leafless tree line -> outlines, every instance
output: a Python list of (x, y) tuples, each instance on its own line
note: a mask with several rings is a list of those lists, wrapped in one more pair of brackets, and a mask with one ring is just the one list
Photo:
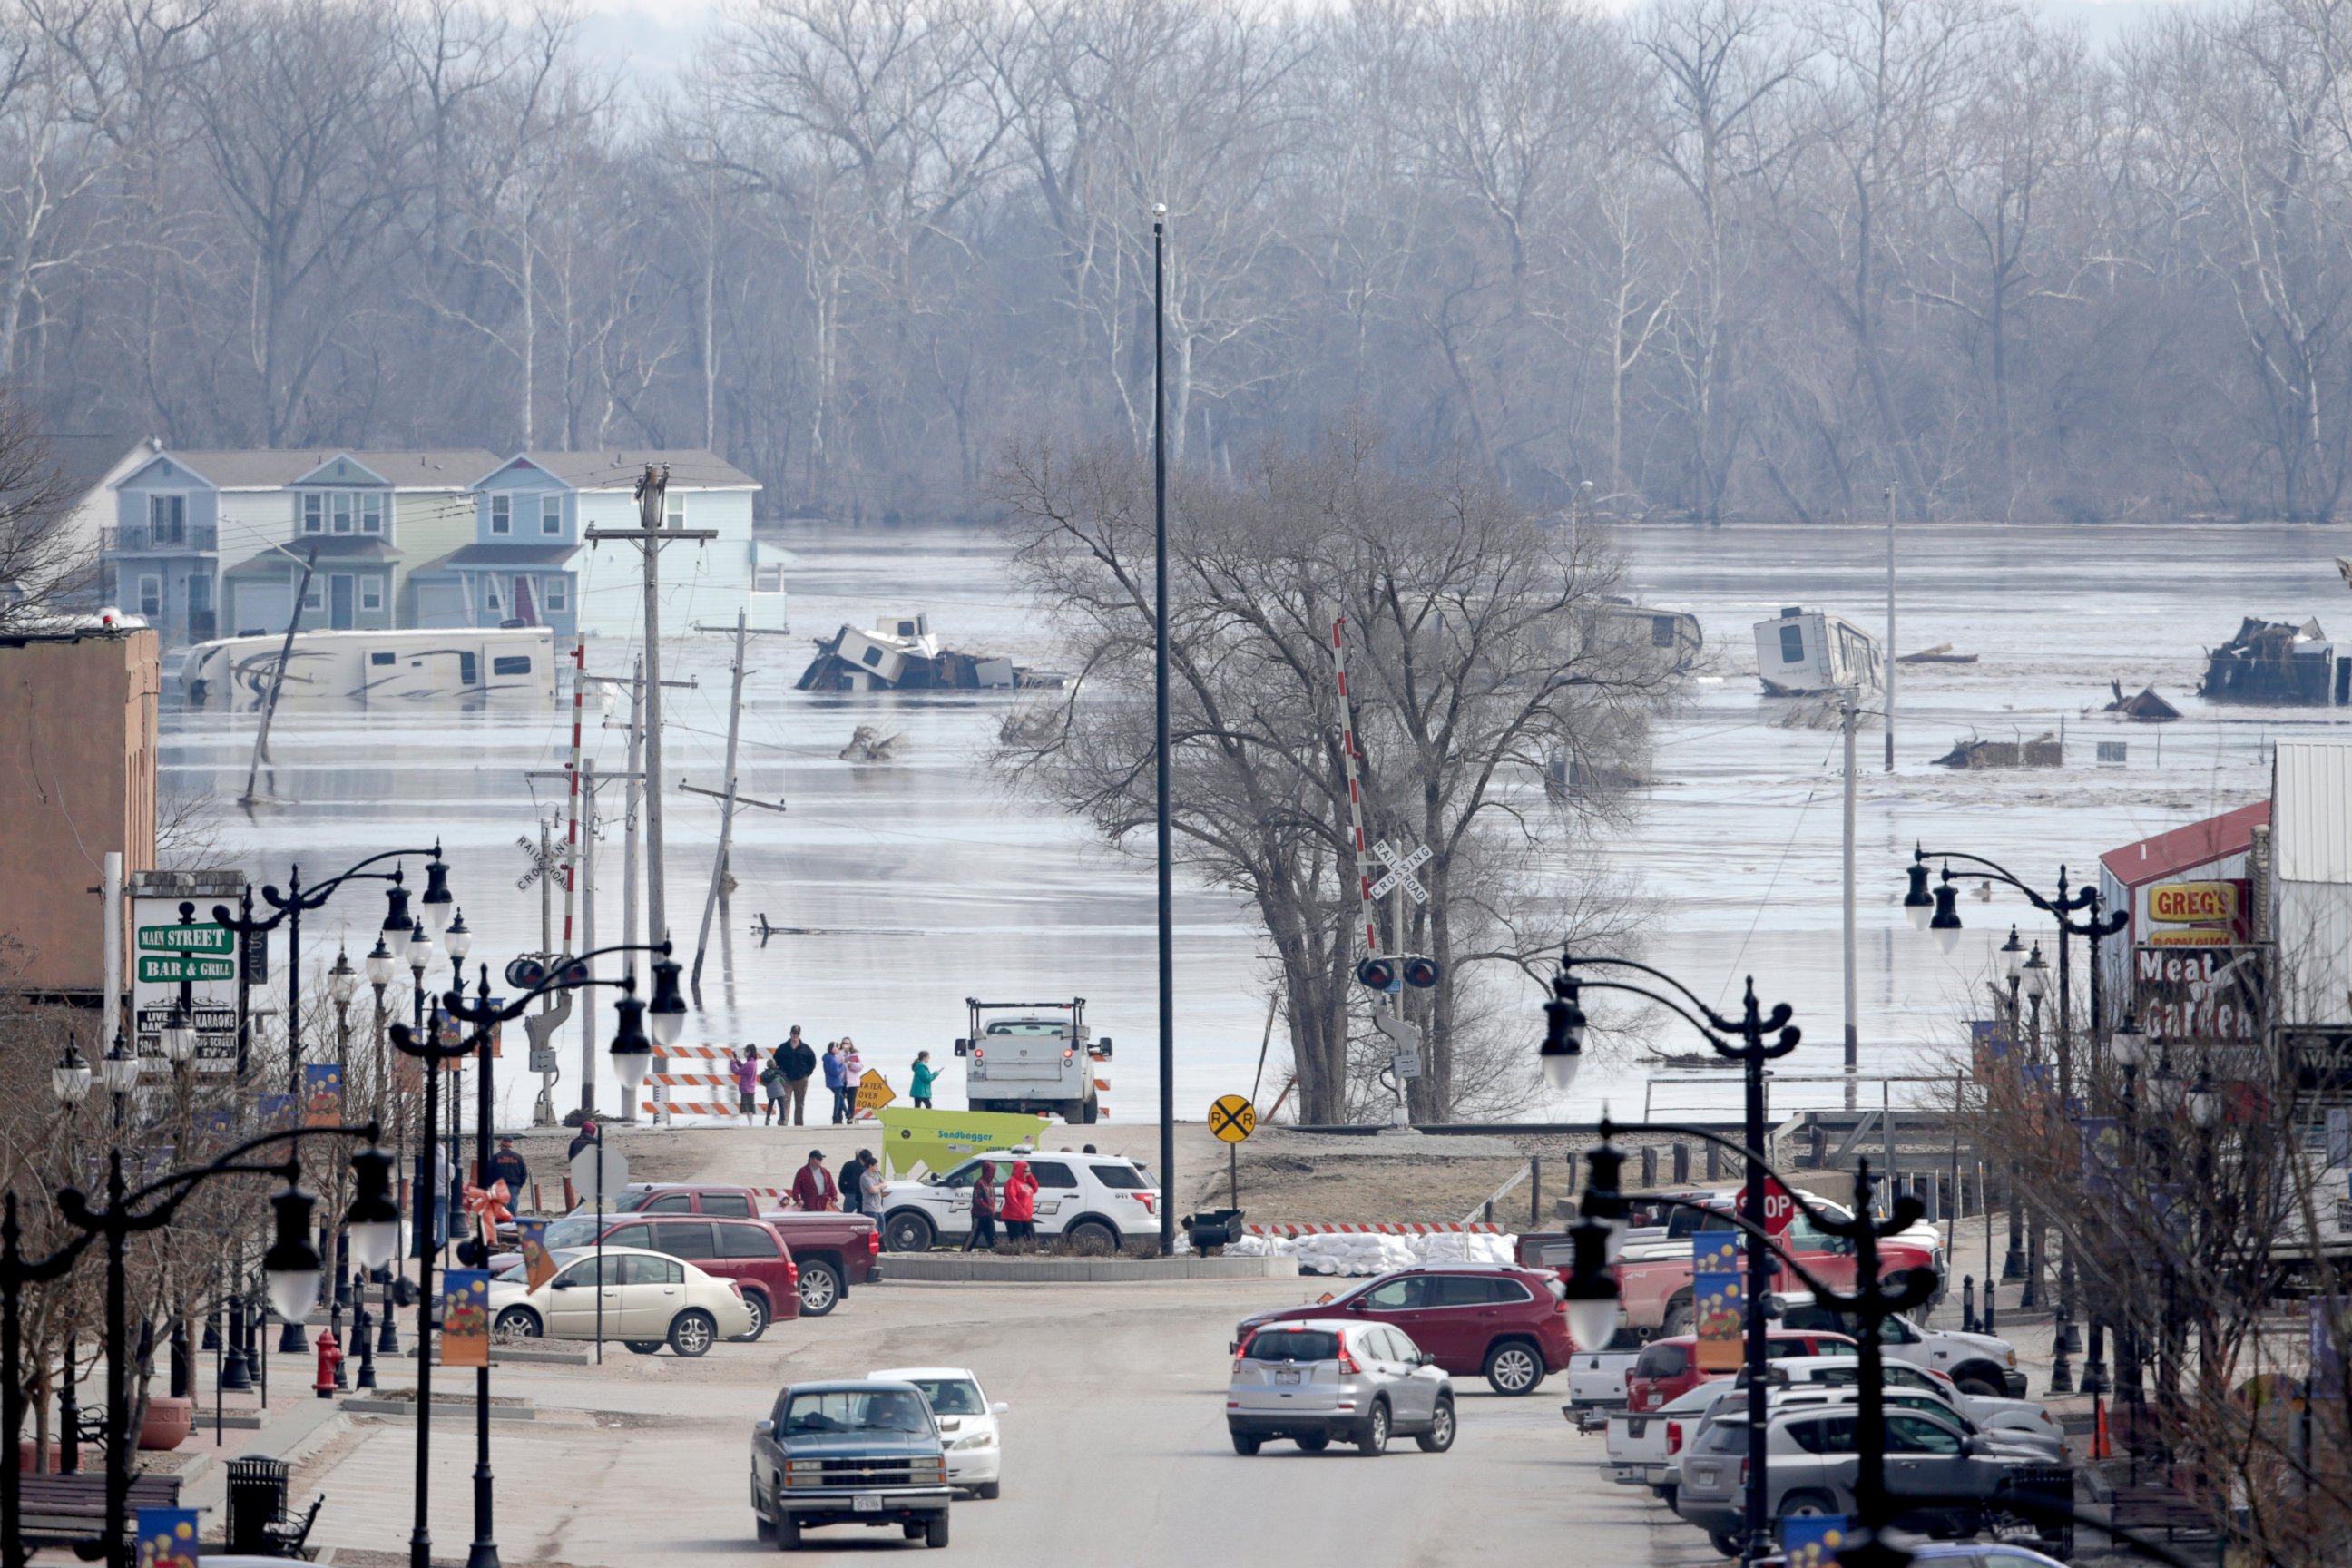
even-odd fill
[(2108, 44), (1994, 0), (1658, 0), (1622, 16), (1577, 0), (1370, 0), (1302, 10), (1251, 0), (741, 0), (670, 75), (607, 63), (560, 8), (518, 16), (447, 0), (7, 0), (0, 8), (0, 363), (54, 428), (140, 430), (194, 444), (713, 445), (770, 482), (772, 510), (940, 516), (963, 508), (1007, 435), (1049, 426), (1140, 439), (1148, 422), (1152, 203), (1168, 205), (1170, 404), (1183, 461), (1231, 471), (1266, 436), (1305, 439), (1360, 405), (1407, 440), (1463, 446), (1532, 505), (1559, 505), (1583, 483), (1624, 514), (1820, 518), (1877, 510), (1889, 486), (1908, 514), (2085, 520), (2151, 513), (2324, 518), (2337, 510), (2351, 450), (2352, 16), (2343, 0), (2257, 0), (2164, 11)]

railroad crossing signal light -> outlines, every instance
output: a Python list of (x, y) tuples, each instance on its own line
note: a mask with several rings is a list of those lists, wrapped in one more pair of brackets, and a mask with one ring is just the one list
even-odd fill
[(1441, 967), (1437, 961), (1424, 955), (1391, 955), (1370, 957), (1360, 962), (1357, 969), (1357, 976), (1360, 984), (1376, 992), (1393, 993), (1407, 985), (1421, 989), (1432, 988), (1439, 979)]

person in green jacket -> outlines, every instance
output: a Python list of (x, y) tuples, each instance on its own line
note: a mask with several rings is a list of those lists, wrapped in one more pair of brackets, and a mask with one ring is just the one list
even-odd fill
[(929, 1051), (920, 1051), (912, 1067), (911, 1089), (913, 1105), (918, 1108), (931, 1109), (933, 1086), (939, 1072), (929, 1065)]

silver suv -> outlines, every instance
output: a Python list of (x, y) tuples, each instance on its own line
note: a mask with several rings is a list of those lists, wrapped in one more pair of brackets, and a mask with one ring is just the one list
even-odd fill
[(1281, 1321), (1258, 1329), (1243, 1343), (1234, 1362), (1226, 1402), (1227, 1425), (1236, 1453), (1255, 1456), (1267, 1439), (1291, 1439), (1306, 1452), (1321, 1452), (1337, 1437), (1351, 1442), (1367, 1458), (1383, 1453), (1392, 1434), (1411, 1434), (1424, 1452), (1450, 1449), (1457, 1428), (1450, 1377), (1398, 1327), (1353, 1320)]

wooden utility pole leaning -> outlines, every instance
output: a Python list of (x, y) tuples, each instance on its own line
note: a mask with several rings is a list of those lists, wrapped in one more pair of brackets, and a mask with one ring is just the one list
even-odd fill
[(639, 509), (638, 528), (632, 530), (588, 529), (588, 541), (627, 540), (639, 545), (643, 570), (644, 723), (643, 752), (646, 787), (646, 861), (647, 928), (651, 940), (657, 942), (667, 935), (664, 894), (662, 791), (659, 566), (660, 550), (667, 543), (688, 541), (704, 543), (717, 537), (717, 531), (666, 527), (666, 496), (669, 475), (668, 465), (646, 464), (635, 491)]
[(1886, 503), (1886, 570), (1887, 574), (1886, 635), (1884, 660), (1884, 689), (1886, 731), (1885, 771), (1891, 773), (1895, 769), (1896, 623), (1896, 491), (1891, 484), (1884, 490)]
[(1858, 1011), (1856, 949), (1855, 832), (1856, 828), (1856, 731), (1860, 696), (1858, 688), (1848, 686), (1841, 691), (1843, 773), (1843, 935), (1844, 1026), (1844, 1104), (1847, 1110), (1856, 1110), (1858, 1059)]
[(733, 817), (740, 804), (777, 811), (785, 809), (781, 802), (739, 801), (737, 767), (743, 686), (746, 676), (745, 641), (747, 635), (747, 612), (739, 609), (735, 629), (735, 645), (722, 789), (714, 791), (683, 784), (686, 792), (711, 796), (723, 802), (719, 839), (689, 980), (698, 1008), (701, 1005), (699, 980), (715, 910), (720, 905), (730, 869)]

